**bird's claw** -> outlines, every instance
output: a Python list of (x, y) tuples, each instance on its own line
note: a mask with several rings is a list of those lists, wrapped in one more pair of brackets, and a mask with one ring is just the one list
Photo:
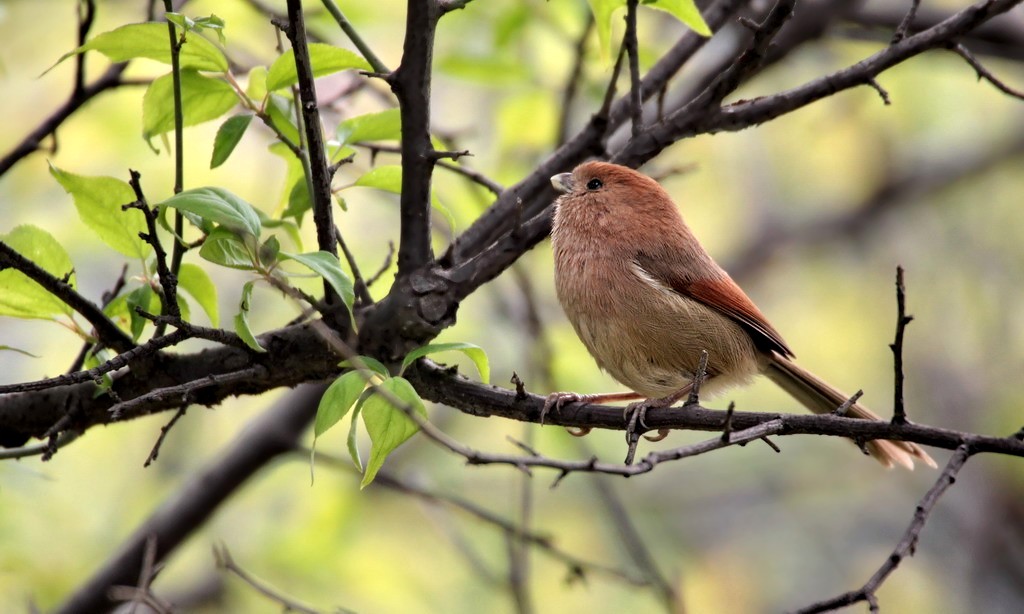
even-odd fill
[[(541, 410), (539, 423), (543, 427), (546, 417), (553, 407), (556, 412), (560, 412), (562, 408), (566, 403), (584, 402), (589, 402), (593, 395), (582, 395), (578, 393), (570, 392), (556, 392), (548, 395)], [(587, 429), (581, 434), (585, 435), (591, 429)]]

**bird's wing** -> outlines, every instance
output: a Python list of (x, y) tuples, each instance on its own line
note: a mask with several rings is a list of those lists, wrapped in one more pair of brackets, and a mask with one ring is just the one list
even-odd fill
[(794, 356), (780, 335), (741, 288), (723, 271), (718, 278), (691, 279), (674, 271), (672, 266), (662, 260), (640, 252), (635, 259), (636, 264), (649, 275), (681, 295), (688, 297), (712, 308), (740, 324), (751, 336), (756, 347), (765, 351), (774, 350), (785, 356)]

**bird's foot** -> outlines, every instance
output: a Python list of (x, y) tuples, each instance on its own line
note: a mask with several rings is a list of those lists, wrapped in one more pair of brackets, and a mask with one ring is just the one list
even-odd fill
[[(561, 411), (564, 404), (576, 402), (587, 403), (592, 401), (597, 395), (584, 395), (572, 392), (556, 392), (549, 395), (546, 399), (540, 415), (540, 425), (543, 426), (546, 417), (552, 408), (557, 412)], [(569, 434), (575, 437), (583, 437), (590, 433), (592, 429), (589, 427), (579, 427), (575, 429), (566, 427), (566, 429)]]
[(670, 429), (661, 428), (656, 435), (649, 435), (643, 432), (649, 430), (645, 418), (649, 409), (661, 409), (669, 407), (679, 400), (679, 392), (663, 398), (647, 399), (642, 401), (631, 403), (625, 407), (623, 416), (627, 423), (625, 436), (628, 448), (625, 464), (632, 464), (640, 436), (652, 442), (657, 442), (665, 439), (670, 434)]

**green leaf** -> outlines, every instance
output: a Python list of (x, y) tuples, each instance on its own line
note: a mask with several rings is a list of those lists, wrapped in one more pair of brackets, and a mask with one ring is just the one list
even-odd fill
[(478, 371), (484, 384), (489, 382), (489, 363), (487, 355), (483, 349), (473, 344), (462, 342), (429, 344), (413, 350), (407, 354), (403, 361), (401, 369), (402, 372), (415, 361), (422, 357), (439, 352), (450, 351), (460, 351), (472, 360)]
[(263, 66), (256, 66), (250, 70), (248, 77), (248, 81), (245, 92), (248, 97), (259, 106), (267, 95), (266, 81), (267, 75), (267, 67)]
[(141, 336), (145, 327), (150, 321), (137, 313), (136, 308), (140, 308), (144, 311), (151, 314), (155, 314), (159, 313), (160, 307), (159, 299), (152, 289), (149, 285), (142, 285), (127, 295), (126, 302), (127, 311), (130, 323), (130, 330), (133, 340), (138, 340)]
[(191, 18), (180, 13), (170, 12), (163, 14), (167, 20), (175, 24), (181, 30), (192, 32), (201, 32), (206, 29), (213, 30), (217, 35), (219, 40), (222, 45), (226, 44), (226, 39), (223, 32), (226, 23), (223, 20), (212, 14), (208, 17), (203, 17)]
[(132, 258), (145, 259), (153, 249), (140, 238), (139, 234), (147, 231), (144, 214), (136, 209), (122, 210), (122, 205), (136, 201), (133, 189), (127, 183), (112, 177), (88, 177), (68, 172), (50, 164), (50, 172), (66, 191), (72, 195), (74, 203), (81, 219), (92, 230), (109, 246), (121, 253)]
[(363, 402), (370, 390), (365, 390), (363, 394), (357, 402), (352, 412), (349, 430), (346, 443), (350, 456), (354, 464), (359, 471), (363, 472), (364, 468), (358, 446), (357, 438), (358, 432), (358, 418), (361, 414)]
[(291, 103), (288, 99), (276, 94), (272, 94), (269, 99), (265, 109), (271, 120), (271, 122), (278, 131), (293, 144), (298, 145), (301, 141), (293, 112)]
[(270, 267), (278, 262), (278, 255), (280, 251), (280, 245), (276, 236), (271, 236), (259, 247), (258, 254), (259, 263), (264, 267)]
[(203, 187), (181, 192), (164, 201), (161, 205), (196, 214), (207, 220), (212, 221), (234, 232), (258, 238), (261, 232), (261, 225), (258, 213), (253, 206), (224, 188), (216, 187)]
[(261, 210), (257, 210), (260, 216), (261, 221), (263, 228), (275, 229), (279, 228), (284, 230), (285, 233), (297, 249), (302, 250), (303, 243), (301, 237), (297, 224), (290, 220), (273, 219), (266, 215)]
[(593, 13), (599, 40), (602, 57), (607, 61), (612, 57), (611, 50), (612, 45), (611, 34), (612, 20), (615, 13), (626, 8), (626, 0), (587, 0)]
[[(12, 267), (0, 271), (0, 315), (27, 318), (49, 319), (53, 316), (61, 314), (71, 314), (72, 309), (37, 283)], [(69, 256), (61, 244), (45, 230), (31, 225), (21, 225), (16, 227), (9, 233), (0, 237), (5, 244), (55, 277), (62, 279), (68, 274), (68, 284), (75, 287), (74, 268)]]
[(252, 120), (253, 114), (241, 114), (232, 117), (225, 121), (218, 130), (215, 138), (210, 168), (216, 168), (225, 162), (238, 144)]
[[(293, 187), (298, 180), (305, 177), (301, 161), (296, 156), (283, 142), (278, 141), (270, 145), (268, 149), (272, 154), (277, 156), (283, 160), (286, 166), (286, 176), (283, 184), (284, 188), (280, 197), (277, 203), (278, 209), (283, 209), (287, 203)], [(296, 220), (301, 226), (301, 218)], [(276, 216), (282, 218), (283, 214)]]
[(694, 1), (695, 0), (642, 0), (642, 4), (660, 10), (670, 13), (698, 34), (702, 36), (708, 37), (712, 36), (712, 32), (702, 16)]
[(345, 416), (355, 403), (366, 386), (366, 382), (361, 373), (357, 371), (349, 371), (337, 378), (328, 388), (322, 397), (318, 407), (314, 427), (314, 445), (317, 438), (323, 434)]
[[(360, 487), (364, 488), (372, 482), (388, 455), (418, 431), (418, 426), (400, 409), (394, 406), (376, 392), (368, 397), (362, 407), (363, 419), (372, 443), (370, 455)], [(400, 377), (394, 377), (384, 381), (378, 388), (388, 391), (410, 406), (421, 416), (426, 417), (426, 409), (418, 394), (408, 381)]]
[(178, 278), (178, 288), (185, 291), (196, 300), (207, 315), (213, 327), (219, 327), (219, 310), (216, 287), (205, 270), (200, 266), (189, 263), (183, 263), (179, 271)]
[(292, 254), (281, 252), (280, 256), (282, 260), (293, 260), (302, 264), (328, 281), (341, 298), (350, 311), (354, 302), (354, 293), (352, 280), (342, 268), (337, 257), (325, 251), (319, 251), (301, 254)]
[[(234, 107), (238, 99), (232, 87), (222, 79), (206, 77), (193, 70), (182, 70), (180, 76), (182, 94), (183, 126), (190, 126), (202, 123), (219, 117)], [(148, 140), (157, 135), (175, 130), (173, 86), (173, 74), (168, 74), (154, 80), (147, 89), (143, 99), (143, 137)]]
[(218, 227), (208, 234), (199, 253), (200, 257), (216, 264), (242, 270), (254, 270), (253, 258), (242, 239), (236, 234), (225, 228)]
[[(392, 377), (387, 367), (378, 360), (372, 357), (362, 355), (357, 357), (363, 364), (366, 368), (386, 379), (387, 378)], [(348, 360), (340, 362), (339, 367), (344, 368), (356, 368), (354, 361)]]
[(266, 352), (255, 337), (250, 328), (248, 320), (254, 281), (250, 281), (243, 286), (243, 290), (240, 302), (240, 310), (234, 319), (235, 331), (246, 344), (252, 349), (258, 352)]
[(310, 196), (307, 182), (304, 175), (298, 177), (291, 189), (288, 196), (287, 205), (281, 217), (290, 217), (300, 221), (306, 212), (312, 209), (312, 201)]
[(339, 124), (336, 135), (337, 140), (342, 144), (368, 141), (397, 140), (401, 138), (401, 125), (400, 112), (397, 108), (379, 112), (362, 115), (345, 120)]
[[(375, 167), (358, 178), (354, 184), (356, 186), (374, 188), (397, 194), (401, 194), (402, 174), (402, 167), (398, 165), (381, 165)], [(450, 212), (435, 195), (431, 194), (431, 203), (433, 208), (444, 217), (450, 228), (454, 230), (456, 227), (454, 218)]]
[[(359, 55), (349, 50), (322, 43), (310, 43), (308, 46), (313, 75), (318, 77), (348, 69), (356, 68), (369, 71), (373, 68)], [(274, 91), (298, 83), (293, 49), (289, 49), (275, 60), (270, 67), (267, 75), (266, 84), (267, 90)]]
[[(147, 58), (167, 64), (171, 64), (170, 42), (166, 23), (150, 23), (130, 24), (98, 35), (80, 47), (62, 56), (54, 66), (77, 54), (92, 50), (98, 51), (116, 63), (138, 58)], [(180, 68), (208, 71), (225, 72), (229, 69), (226, 57), (215, 45), (199, 35), (186, 36), (179, 55)]]

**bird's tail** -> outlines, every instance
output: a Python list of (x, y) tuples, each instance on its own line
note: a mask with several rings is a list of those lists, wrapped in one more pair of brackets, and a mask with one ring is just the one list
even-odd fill
[[(812, 412), (819, 414), (831, 413), (850, 398), (777, 352), (771, 352), (769, 363), (765, 375)], [(867, 449), (871, 455), (888, 468), (898, 464), (912, 470), (914, 466), (914, 457), (932, 467), (937, 467), (936, 462), (921, 448), (912, 442), (883, 440), (873, 440), (866, 443)], [(875, 413), (858, 403), (854, 403), (847, 412), (847, 416), (860, 419), (881, 420)]]

